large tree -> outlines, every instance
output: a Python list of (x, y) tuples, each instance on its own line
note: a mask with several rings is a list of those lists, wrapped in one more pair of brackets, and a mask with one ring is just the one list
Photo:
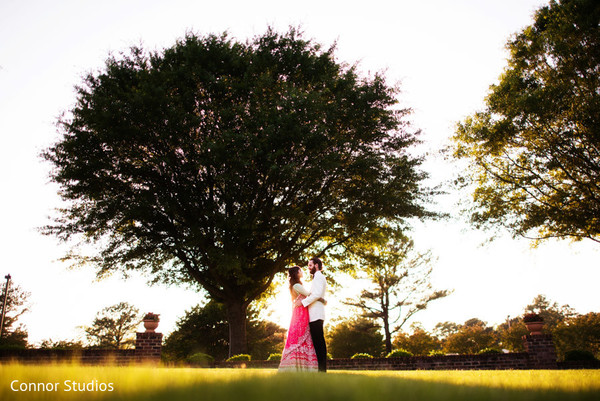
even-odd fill
[(226, 35), (200, 37), (190, 33), (171, 48), (149, 53), (139, 48), (108, 59), (103, 70), (88, 75), (77, 90), (76, 105), (59, 121), (61, 138), (42, 155), (54, 165), (51, 176), (66, 203), (58, 219), (44, 231), (62, 239), (93, 243), (98, 252), (82, 259), (95, 265), (100, 276), (116, 270), (144, 270), (155, 282), (199, 284), (214, 300), (225, 304), (230, 331), (230, 355), (246, 351), (245, 319), (247, 306), (270, 286), (276, 273), (312, 254), (322, 255), (348, 244), (385, 220), (400, 224), (405, 217), (424, 216), (421, 161), (408, 153), (418, 134), (403, 121), (409, 110), (397, 108), (398, 87), (388, 85), (382, 74), (360, 77), (355, 68), (336, 63), (333, 47), (325, 50), (293, 29), (283, 35), (270, 31), (245, 43), (234, 42)]
[(588, 238), (600, 243), (600, 2), (593, 0), (563, 0), (552, 2), (536, 11), (534, 23), (512, 38), (507, 45), (510, 55), (507, 66), (498, 84), (492, 86), (484, 110), (469, 117), (459, 125), (455, 137), (454, 155), (469, 161), (468, 169), (470, 176), (466, 182), (474, 188), (471, 218), (477, 227), (507, 227), (514, 235), (540, 239), (555, 237), (579, 239)]
[(380, 320), (383, 326), (386, 350), (387, 354), (392, 351), (392, 335), (403, 328), (405, 323), (417, 313), (426, 309), (430, 302), (447, 296), (452, 292), (448, 290), (434, 290), (431, 283), (432, 265), (432, 256), (430, 251), (422, 253), (415, 251), (413, 241), (406, 237), (400, 236), (394, 240), (390, 240), (379, 244), (375, 241), (364, 243), (353, 252), (362, 273), (370, 281), (371, 287), (363, 290), (358, 297), (344, 301), (348, 305), (358, 307), (365, 317)]

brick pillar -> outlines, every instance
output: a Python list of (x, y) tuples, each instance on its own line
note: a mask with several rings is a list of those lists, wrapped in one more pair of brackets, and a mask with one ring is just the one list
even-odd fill
[(137, 334), (135, 350), (136, 359), (139, 361), (144, 361), (159, 362), (161, 357), (162, 339), (164, 334), (153, 332), (138, 332)]
[(525, 351), (529, 354), (529, 367), (532, 369), (557, 369), (557, 357), (554, 343), (551, 335), (545, 334), (541, 335), (527, 335), (523, 337)]

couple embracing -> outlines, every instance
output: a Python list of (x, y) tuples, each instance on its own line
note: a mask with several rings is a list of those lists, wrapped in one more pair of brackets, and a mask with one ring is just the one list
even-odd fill
[(321, 260), (315, 257), (308, 262), (308, 269), (313, 278), (310, 291), (306, 290), (302, 284), (303, 271), (298, 265), (288, 269), (289, 282), (293, 305), (293, 309), (291, 321), (279, 368), (280, 371), (315, 371), (326, 372), (327, 352), (323, 329), (323, 325), (325, 317), (325, 303), (326, 279), (322, 273), (323, 265)]

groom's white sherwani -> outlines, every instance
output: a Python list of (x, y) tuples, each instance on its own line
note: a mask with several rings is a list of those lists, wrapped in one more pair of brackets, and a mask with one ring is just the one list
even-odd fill
[(309, 317), (309, 321), (312, 322), (318, 320), (325, 320), (325, 305), (317, 299), (321, 298), (325, 298), (326, 288), (326, 280), (321, 271), (315, 271), (311, 285), (310, 295), (302, 301), (303, 306), (308, 307)]

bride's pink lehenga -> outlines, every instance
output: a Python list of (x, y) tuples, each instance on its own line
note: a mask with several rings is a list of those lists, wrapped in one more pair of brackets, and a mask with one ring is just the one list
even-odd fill
[[(281, 362), (279, 366), (279, 371), (317, 371), (318, 367), (318, 363), (310, 333), (308, 309), (301, 305), (294, 307), (291, 320), (290, 327), (288, 331), (285, 347), (282, 354)], [(306, 298), (300, 294), (299, 299)]]

